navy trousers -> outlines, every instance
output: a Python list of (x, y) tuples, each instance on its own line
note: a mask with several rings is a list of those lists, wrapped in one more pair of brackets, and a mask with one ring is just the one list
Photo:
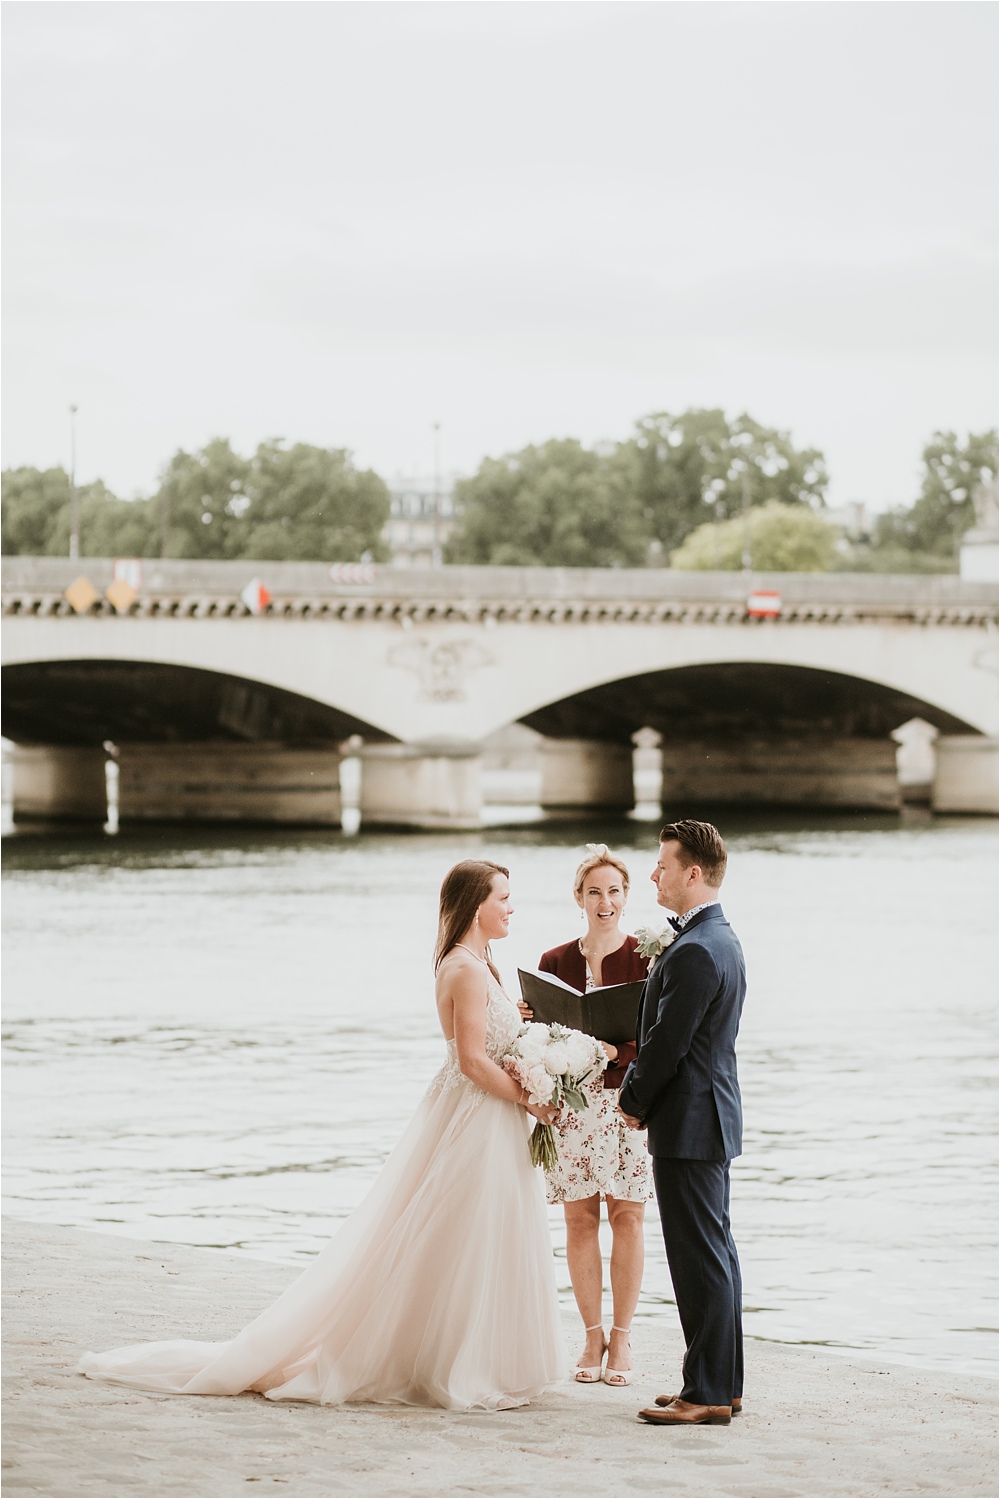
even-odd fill
[(681, 1398), (695, 1404), (726, 1405), (743, 1391), (742, 1286), (739, 1261), (731, 1231), (729, 1211), (730, 1183), (729, 1162), (657, 1157), (652, 1162), (657, 1200), (669, 1267), (686, 1347)]

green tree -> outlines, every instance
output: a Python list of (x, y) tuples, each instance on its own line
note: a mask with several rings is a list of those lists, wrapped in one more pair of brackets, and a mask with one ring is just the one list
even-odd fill
[(912, 507), (895, 509), (878, 516), (872, 543), (873, 557), (908, 551), (912, 553), (955, 562), (962, 535), (975, 525), (974, 492), (981, 483), (996, 482), (998, 470), (998, 429), (991, 429), (980, 434), (969, 433), (963, 441), (952, 431), (936, 431), (925, 447), (922, 456), (924, 471), (920, 494)]
[(81, 551), (84, 556), (105, 557), (153, 557), (159, 554), (159, 534), (152, 502), (147, 499), (127, 500), (115, 497), (98, 481), (81, 492)]
[(919, 551), (894, 543), (875, 545), (870, 541), (857, 541), (846, 546), (839, 552), (835, 567), (837, 571), (879, 574), (947, 574), (957, 572), (957, 566), (953, 559), (936, 554)]
[(446, 549), (447, 561), (475, 564), (533, 566), (608, 566), (641, 565), (646, 559), (649, 535), (637, 503), (628, 467), (611, 456), (587, 449), (574, 438), (529, 447), (499, 459), (486, 458), (475, 475), (457, 485), (458, 522)]
[[(69, 479), (62, 467), (42, 471), (32, 467), (21, 467), (16, 469), (5, 469), (2, 474), (2, 549), (6, 555), (55, 555), (68, 553), (69, 518)], [(65, 532), (65, 543), (60, 542), (63, 528)]]
[(749, 542), (749, 565), (756, 571), (829, 572), (836, 562), (839, 531), (833, 524), (803, 505), (771, 500), (751, 510), (747, 516), (702, 524), (689, 534), (681, 546), (671, 556), (671, 566), (683, 570), (738, 570), (744, 565), (744, 550)]
[[(223, 559), (352, 561), (366, 553), (380, 561), (389, 554), (380, 534), (391, 510), (388, 488), (372, 470), (356, 470), (347, 451), (297, 444), (287, 450), (278, 440), (260, 445), (252, 460), (238, 455), (226, 439), (214, 439), (198, 452), (177, 451), (163, 471), (158, 490), (150, 500), (118, 500), (100, 480), (79, 489), (82, 555)], [(67, 555), (69, 546), (69, 482), (65, 471), (24, 468), (3, 472), (2, 543), (7, 554)]]
[(620, 447), (620, 460), (631, 469), (637, 497), (654, 543), (665, 553), (677, 547), (692, 530), (706, 522), (731, 518), (743, 511), (745, 490), (752, 507), (776, 500), (786, 505), (822, 507), (828, 478), (824, 457), (818, 449), (796, 449), (788, 433), (763, 426), (744, 413), (730, 422), (721, 409), (697, 409), (676, 417), (668, 413), (654, 413), (637, 422), (634, 437)]
[(389, 556), (381, 534), (390, 512), (391, 500), (386, 484), (374, 471), (355, 469), (348, 451), (297, 444), (286, 450), (279, 440), (260, 444), (243, 483), (248, 502), (240, 523), (244, 528), (239, 556), (264, 560), (303, 560), (358, 561), (365, 553), (378, 562)]
[[(71, 519), (69, 479), (62, 467), (41, 471), (30, 466), (2, 472), (2, 545), (5, 555), (68, 555)], [(148, 502), (119, 500), (99, 479), (78, 489), (81, 554), (85, 556), (151, 555), (152, 521)]]
[(214, 438), (200, 452), (177, 451), (162, 472), (159, 488), (150, 503), (159, 540), (156, 552), (172, 558), (221, 559), (242, 556), (247, 534), (246, 515), (250, 503), (245, 491), (252, 464), (234, 452), (228, 439)]

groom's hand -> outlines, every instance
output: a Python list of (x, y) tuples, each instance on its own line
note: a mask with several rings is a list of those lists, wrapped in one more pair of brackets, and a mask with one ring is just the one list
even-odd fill
[(625, 1113), (622, 1109), (619, 1102), (616, 1106), (619, 1114), (628, 1128), (635, 1130), (640, 1130), (645, 1127), (640, 1119)]

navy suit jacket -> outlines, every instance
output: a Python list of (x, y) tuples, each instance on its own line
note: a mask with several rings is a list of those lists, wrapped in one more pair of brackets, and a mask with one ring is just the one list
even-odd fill
[(647, 979), (637, 1019), (638, 1056), (625, 1076), (620, 1095), (621, 1110), (641, 1120), (648, 1129), (648, 1149), (653, 1156), (707, 1160), (729, 1160), (742, 1151), (742, 1114), (735, 1045), (746, 989), (745, 966), (740, 943), (717, 903), (698, 913), (656, 961)]

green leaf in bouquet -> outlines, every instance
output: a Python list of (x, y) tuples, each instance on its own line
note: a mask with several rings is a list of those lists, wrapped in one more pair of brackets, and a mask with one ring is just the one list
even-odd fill
[(565, 1086), (563, 1095), (565, 1103), (573, 1110), (580, 1111), (589, 1107), (589, 1100), (579, 1088), (571, 1084)]

